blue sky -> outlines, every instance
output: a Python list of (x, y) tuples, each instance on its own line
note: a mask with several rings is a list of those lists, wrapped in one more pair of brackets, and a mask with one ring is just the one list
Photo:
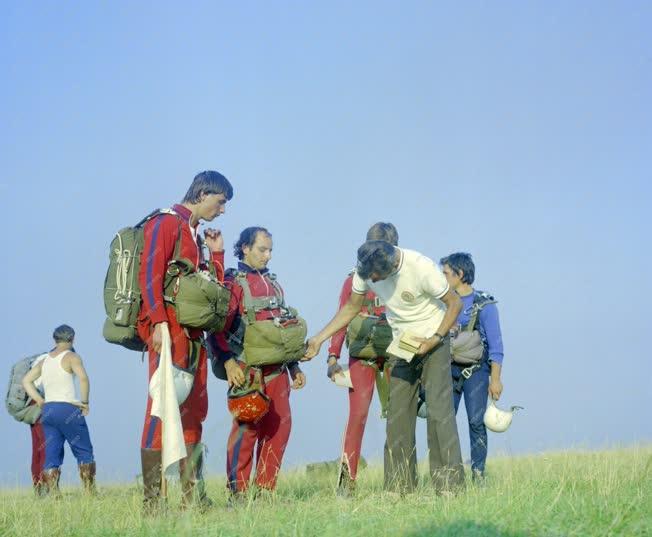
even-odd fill
[[(216, 224), (226, 234), (228, 264), (234, 262), (229, 248), (244, 227), (263, 224), (274, 234), (274, 258), (270, 266), (314, 333), (333, 315), (341, 285), (370, 224), (380, 220), (393, 222), (399, 229), (401, 244), (437, 259), (459, 249), (474, 254), (478, 286), (498, 298), (505, 344), (503, 405), (526, 406), (508, 433), (490, 436), (490, 456), (649, 442), (652, 438), (649, 332), (649, 214), (652, 209), (651, 165), (652, 143), (652, 6), (646, 2), (470, 2), (461, 4), (424, 2), (328, 2), (174, 2), (0, 3), (0, 179), (6, 275), (0, 283), (4, 305), (5, 370), (20, 357), (49, 348), (52, 328), (65, 321), (78, 331), (77, 347), (91, 376), (93, 404), (89, 422), (102, 480), (131, 480), (139, 471), (139, 442), (146, 397), (146, 371), (137, 354), (106, 344), (100, 336), (104, 315), (101, 293), (112, 233), (155, 209), (179, 201), (197, 171), (216, 168), (232, 180), (236, 195)], [(287, 466), (338, 457), (347, 409), (346, 393), (326, 380), (323, 354), (305, 367), (309, 386), (293, 395), (293, 431), (286, 455)], [(29, 480), (29, 430), (3, 413), (0, 428), (4, 442), (0, 482), (9, 486)], [(223, 384), (210, 378), (210, 413), (204, 428), (211, 474), (223, 473), (228, 422)], [(385, 433), (374, 402), (363, 447), (365, 457), (379, 458)], [(463, 413), (458, 417), (464, 455), (468, 458), (468, 434)], [(422, 422), (418, 434), (421, 453), (426, 448)], [(75, 473), (69, 451), (64, 473)]]

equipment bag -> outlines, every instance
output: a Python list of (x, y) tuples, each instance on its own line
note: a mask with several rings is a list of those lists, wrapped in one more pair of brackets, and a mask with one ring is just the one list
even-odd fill
[(478, 291), (474, 291), (474, 297), (472, 306), (466, 311), (470, 312), (470, 318), (468, 324), (459, 331), (455, 336), (450, 339), (450, 349), (452, 361), (458, 365), (471, 366), (480, 363), (483, 359), (485, 352), (485, 344), (481, 336), (479, 331), (475, 329), (476, 323), (481, 310), (487, 305), (498, 303), (491, 295)]
[(22, 380), (32, 367), (37, 358), (43, 355), (43, 352), (20, 360), (13, 365), (9, 377), (9, 384), (6, 396), (5, 402), (8, 413), (18, 421), (29, 424), (35, 424), (41, 413), (41, 408), (36, 405), (26, 392), (22, 384)]
[[(144, 218), (134, 226), (124, 228), (117, 232), (110, 245), (109, 264), (104, 283), (104, 302), (107, 318), (104, 325), (103, 334), (106, 341), (120, 345), (130, 350), (143, 351), (145, 344), (138, 335), (136, 325), (142, 302), (139, 280), (139, 271), (142, 251), (144, 244), (144, 225), (150, 220), (162, 214), (171, 214), (178, 216), (172, 209), (157, 209)], [(179, 246), (179, 239), (175, 248), (175, 254)]]
[(392, 330), (384, 315), (379, 317), (371, 315), (369, 316), (358, 314), (351, 322), (348, 327), (346, 337), (346, 342), (350, 355), (357, 358), (365, 358), (369, 359), (381, 356), (386, 356), (386, 351), (393, 338)]
[(170, 264), (166, 274), (170, 278), (167, 284), (164, 299), (175, 306), (177, 321), (183, 326), (205, 330), (211, 332), (220, 332), (224, 327), (230, 299), (230, 291), (221, 284), (214, 275), (207, 271), (195, 271), (194, 265), (187, 259), (179, 259)]
[(110, 245), (109, 264), (104, 285), (104, 301), (107, 317), (103, 330), (105, 340), (131, 350), (144, 351), (145, 344), (138, 335), (136, 327), (142, 303), (139, 275), (141, 257), (144, 244), (144, 225), (150, 220), (162, 214), (173, 214), (179, 219), (179, 231), (173, 257), (169, 264), (164, 284), (166, 301), (174, 304), (177, 311), (177, 319), (181, 325), (208, 330), (219, 330), (223, 326), (227, 311), (230, 293), (209, 272), (196, 273), (194, 265), (190, 261), (180, 258), (181, 228), (181, 218), (173, 209), (157, 209), (134, 226), (121, 229), (114, 238)]
[[(243, 288), (245, 314), (243, 321), (245, 325), (244, 335), (241, 348), (232, 348), (235, 352), (242, 355), (246, 364), (250, 366), (257, 366), (286, 363), (298, 360), (304, 356), (304, 344), (307, 334), (307, 326), (305, 320), (298, 316), (298, 312), (293, 308), (286, 306), (282, 291), (273, 277), (267, 277), (274, 292), (274, 296), (252, 297), (246, 274), (238, 272), (235, 277), (236, 282)], [(280, 316), (269, 320), (256, 320), (256, 313), (264, 310), (280, 310)], [(228, 343), (233, 344), (232, 338)]]

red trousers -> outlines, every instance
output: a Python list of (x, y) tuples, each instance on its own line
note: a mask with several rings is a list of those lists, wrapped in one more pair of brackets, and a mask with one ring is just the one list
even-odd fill
[[(202, 424), (206, 417), (208, 409), (207, 382), (207, 365), (206, 350), (200, 343), (198, 339), (188, 339), (185, 332), (176, 322), (172, 322), (173, 313), (168, 310), (168, 316), (171, 317), (169, 327), (172, 343), (172, 360), (174, 364), (182, 368), (187, 368), (190, 363), (197, 362), (197, 368), (192, 389), (188, 397), (180, 407), (181, 420), (186, 444), (196, 444), (201, 442), (202, 432)], [(151, 409), (152, 401), (148, 391), (146, 413), (140, 448), (161, 450), (161, 423), (159, 418), (151, 416)], [(159, 354), (149, 349), (149, 380), (157, 369), (159, 361)]]
[(350, 357), (349, 362), (349, 369), (354, 389), (349, 389), (349, 415), (344, 434), (341, 460), (348, 468), (351, 479), (356, 479), (358, 464), (360, 458), (362, 441), (371, 402), (374, 392), (376, 377), (376, 369), (363, 360)]
[(30, 427), (32, 442), (32, 450), (31, 471), (33, 484), (38, 485), (42, 480), (42, 473), (45, 460), (45, 437), (41, 423), (38, 421)]
[[(269, 412), (256, 424), (240, 423), (234, 420), (227, 446), (227, 476), (229, 489), (234, 492), (241, 492), (247, 490), (253, 464), (254, 448), (256, 452), (256, 473), (255, 482), (258, 487), (271, 490), (275, 488), (277, 478), (291, 431), (290, 386), (288, 371), (283, 368), (283, 372), (265, 383), (265, 393), (271, 399)], [(263, 368), (263, 373), (268, 375), (267, 368)]]

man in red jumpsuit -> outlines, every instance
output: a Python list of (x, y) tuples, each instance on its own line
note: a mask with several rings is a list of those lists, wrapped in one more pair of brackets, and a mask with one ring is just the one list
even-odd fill
[[(347, 495), (354, 490), (364, 431), (373, 394), (377, 371), (383, 371), (386, 359), (385, 355), (372, 358), (359, 358), (349, 355), (349, 370), (354, 388), (349, 390), (349, 414), (344, 433), (340, 475), (338, 481), (338, 494)], [(328, 375), (333, 381), (336, 374), (341, 374), (342, 370), (338, 362), (346, 333), (345, 327), (332, 336), (328, 353)], [(395, 246), (398, 244), (398, 233), (394, 225), (390, 223), (379, 222), (370, 227), (365, 240), (383, 240)], [(372, 291), (368, 291), (364, 300), (365, 305), (359, 312), (363, 315), (373, 315), (379, 317), (385, 314), (385, 308)], [(340, 296), (339, 309), (347, 303), (352, 291), (352, 274), (344, 282)]]
[[(184, 507), (195, 501), (200, 508), (211, 506), (205, 494), (202, 473), (202, 424), (208, 411), (206, 350), (202, 345), (203, 333), (200, 329), (184, 328), (177, 322), (174, 305), (164, 301), (164, 282), (168, 263), (174, 258), (186, 258), (198, 268), (206, 269), (211, 262), (219, 281), (224, 279), (224, 262), (223, 239), (219, 230), (206, 229), (203, 241), (197, 231), (200, 220), (211, 221), (225, 212), (225, 203), (233, 197), (233, 187), (224, 176), (214, 171), (205, 171), (196, 176), (181, 203), (171, 207), (175, 214), (162, 214), (148, 221), (144, 228), (144, 243), (139, 276), (143, 302), (138, 323), (139, 336), (147, 343), (149, 354), (149, 379), (157, 369), (162, 338), (162, 325), (167, 323), (172, 343), (172, 360), (177, 367), (195, 370), (194, 382), (189, 395), (179, 408), (188, 456), (180, 461), (180, 470)], [(141, 444), (141, 455), (145, 512), (154, 512), (159, 506), (161, 480), (161, 421), (150, 414), (152, 401), (149, 395)], [(211, 260), (204, 259), (202, 243), (209, 249)]]
[[(291, 429), (290, 389), (299, 389), (305, 386), (306, 379), (297, 362), (261, 366), (264, 391), (271, 401), (269, 411), (256, 423), (241, 423), (234, 419), (227, 445), (227, 483), (233, 497), (248, 490), (255, 449), (256, 455), (256, 470), (255, 483), (259, 489), (274, 490)], [(238, 360), (238, 353), (229, 341), (235, 334), (240, 334), (239, 339), (243, 338), (246, 314), (245, 307), (245, 293), (242, 278), (246, 279), (252, 299), (259, 303), (268, 302), (267, 306), (256, 307), (255, 320), (267, 320), (281, 317), (285, 302), (282, 288), (266, 267), (272, 256), (272, 236), (265, 228), (251, 227), (244, 230), (234, 248), (234, 253), (240, 261), (237, 270), (231, 269), (226, 273), (225, 284), (231, 291), (231, 300), (224, 331), (216, 335), (212, 342), (216, 360), (220, 360), (224, 365), (229, 386), (241, 386), (245, 383), (244, 364)]]

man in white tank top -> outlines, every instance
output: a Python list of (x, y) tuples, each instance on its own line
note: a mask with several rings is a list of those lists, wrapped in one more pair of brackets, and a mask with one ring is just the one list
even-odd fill
[[(50, 493), (56, 496), (60, 494), (59, 489), (60, 467), (63, 462), (64, 452), (64, 442), (67, 441), (78, 463), (80, 475), (85, 491), (90, 494), (95, 493), (95, 476), (96, 470), (91, 441), (85, 418), (89, 411), (89, 380), (80, 356), (75, 353), (73, 348), (74, 331), (70, 326), (62, 325), (54, 330), (55, 348), (30, 370), (23, 380), (23, 386), (30, 397), (42, 408), (41, 421), (45, 438), (45, 461), (43, 474)], [(33, 383), (40, 377), (45, 397), (41, 396)], [(79, 381), (81, 400), (76, 398), (74, 380), (75, 375)]]

